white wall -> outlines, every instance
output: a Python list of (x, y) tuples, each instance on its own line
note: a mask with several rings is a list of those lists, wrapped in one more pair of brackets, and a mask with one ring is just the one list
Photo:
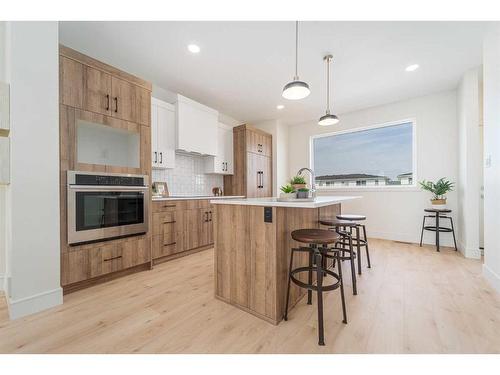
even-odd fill
[(273, 195), (278, 196), (280, 192), (280, 187), (289, 182), (290, 176), (288, 172), (288, 154), (289, 150), (288, 145), (288, 135), (289, 127), (283, 124), (278, 120), (271, 120), (252, 125), (272, 135), (272, 140), (273, 176)]
[[(6, 207), (5, 196), (6, 192), (4, 186), (0, 185), (0, 291), (4, 290), (4, 278), (6, 271), (6, 242), (5, 217)], [(5, 81), (5, 51), (6, 47), (5, 40), (5, 30), (6, 22), (0, 20), (0, 81)]]
[[(435, 94), (340, 115), (340, 123), (332, 127), (320, 127), (314, 122), (292, 126), (289, 130), (289, 175), (294, 174), (300, 167), (309, 166), (309, 142), (312, 135), (379, 124), (411, 118), (416, 118), (417, 134), (417, 180), (434, 180), (444, 176), (453, 181), (457, 181), (458, 175), (457, 149), (458, 141), (457, 110), (457, 96), (455, 90)], [(363, 198), (343, 204), (343, 212), (366, 214), (368, 235), (372, 237), (412, 242), (419, 242), (423, 213), (423, 209), (430, 206), (430, 194), (422, 191), (418, 187), (405, 190), (395, 188), (356, 190), (338, 190), (325, 194), (346, 195), (359, 195)], [(457, 204), (457, 192), (450, 192), (448, 196), (448, 207), (453, 210), (453, 217), (456, 218)], [(451, 246), (453, 242), (450, 234), (441, 235), (442, 245)], [(433, 233), (427, 232), (424, 236), (425, 243), (434, 243)]]
[(8, 22), (7, 27), (8, 42), (7, 55), (7, 79), (11, 87), (11, 183), (7, 188), (7, 196), (8, 278), (7, 289), (10, 318), (17, 318), (62, 303), (62, 290), (60, 286), (59, 180), (58, 64), (58, 22)]
[(480, 69), (476, 68), (465, 73), (459, 85), (457, 92), (457, 101), (459, 136), (459, 161), (458, 196), (457, 229), (459, 249), (466, 257), (475, 258), (480, 258), (481, 254), (479, 248), (479, 214), (481, 175), (480, 169), (482, 168), (480, 137), (480, 107), (479, 102), (480, 92)]
[(497, 238), (500, 226), (500, 132), (500, 31), (489, 33), (485, 39), (483, 47), (483, 77), (484, 147), (485, 166), (484, 171), (484, 257), (483, 274), (500, 293), (500, 243)]

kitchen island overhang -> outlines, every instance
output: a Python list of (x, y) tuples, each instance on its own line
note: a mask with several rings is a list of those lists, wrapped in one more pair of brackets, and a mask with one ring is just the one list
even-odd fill
[[(291, 248), (300, 245), (291, 238), (291, 232), (296, 229), (319, 228), (321, 219), (331, 219), (341, 213), (341, 202), (361, 198), (356, 196), (321, 196), (310, 202), (281, 202), (274, 198), (257, 198), (222, 200), (214, 200), (210, 202), (214, 206), (215, 290), (215, 297), (221, 300), (274, 324), (278, 324), (282, 319), (285, 305), (286, 289)], [(294, 285), (290, 291), (290, 306), (294, 306), (306, 292)], [(306, 265), (308, 261), (307, 254), (294, 258), (294, 266)]]

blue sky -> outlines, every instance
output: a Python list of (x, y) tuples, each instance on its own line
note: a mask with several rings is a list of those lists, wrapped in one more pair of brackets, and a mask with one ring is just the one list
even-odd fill
[(314, 169), (317, 176), (335, 174), (341, 174), (362, 173), (387, 176), (394, 180), (398, 174), (412, 172), (412, 123), (404, 123), (397, 125), (319, 138), (314, 139)]

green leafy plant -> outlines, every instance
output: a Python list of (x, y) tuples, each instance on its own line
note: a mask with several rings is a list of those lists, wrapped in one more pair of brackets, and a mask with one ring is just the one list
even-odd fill
[(286, 184), (288, 185), (281, 186), (280, 190), (284, 193), (293, 193), (295, 190), (291, 184)]
[(297, 190), (300, 192), (309, 192), (309, 189), (307, 188), (301, 188)]
[(294, 176), (291, 180), (290, 184), (306, 184), (305, 178), (302, 176)]
[(431, 192), (433, 195), (433, 200), (442, 199), (446, 199), (445, 194), (453, 190), (455, 184), (443, 177), (435, 182), (429, 181), (424, 180), (419, 183), (422, 189)]

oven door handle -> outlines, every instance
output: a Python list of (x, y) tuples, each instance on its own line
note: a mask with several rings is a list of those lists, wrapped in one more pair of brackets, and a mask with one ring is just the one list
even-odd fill
[(67, 187), (73, 190), (89, 190), (104, 191), (102, 190), (111, 191), (139, 191), (137, 190), (144, 191), (149, 189), (149, 187), (147, 186), (118, 186), (96, 185), (77, 185), (71, 184)]

